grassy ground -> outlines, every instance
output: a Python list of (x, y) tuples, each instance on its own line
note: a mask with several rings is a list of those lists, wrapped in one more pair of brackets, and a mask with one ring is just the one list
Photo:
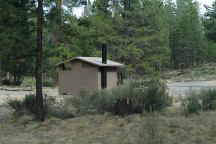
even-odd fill
[[(92, 144), (216, 144), (216, 125), (215, 121), (216, 117), (216, 111), (208, 111), (204, 112), (202, 111), (197, 114), (186, 115), (182, 112), (181, 107), (182, 97), (173, 97), (173, 105), (159, 112), (155, 113), (154, 117), (148, 113), (138, 114), (125, 117), (114, 116), (109, 113), (106, 113), (102, 115), (87, 115), (80, 117), (68, 119), (46, 118), (46, 122), (40, 123), (34, 121), (32, 117), (28, 116), (16, 117), (13, 116), (13, 112), (4, 104), (0, 104), (0, 144), (14, 144), (18, 143), (23, 144)], [(148, 142), (148, 140), (156, 141), (158, 142)]]
[(200, 67), (197, 67), (186, 69), (182, 72), (184, 72), (183, 74), (179, 74), (181, 73), (180, 69), (179, 71), (175, 70), (167, 72), (164, 76), (167, 79), (171, 81), (201, 81), (208, 80), (206, 81), (212, 80), (216, 80), (216, 64), (214, 63), (210, 64), (207, 64)]
[[(109, 114), (84, 116), (79, 118), (68, 119), (64, 120), (53, 118), (49, 118), (42, 123), (33, 122), (31, 117), (25, 116), (15, 119), (10, 116), (10, 111), (4, 106), (0, 106), (0, 144), (13, 144), (17, 143), (24, 144), (61, 144), (59, 143), (68, 144), (129, 144), (144, 143), (147, 134), (146, 127), (148, 127), (147, 121), (149, 116), (150, 115), (145, 113), (142, 115), (135, 115), (123, 118), (124, 117), (113, 116)], [(201, 112), (197, 114), (190, 115), (186, 117), (179, 108), (174, 107), (170, 107), (156, 114), (157, 123), (159, 132), (163, 134), (166, 144), (216, 144), (216, 122), (215, 124), (216, 115), (216, 111)]]

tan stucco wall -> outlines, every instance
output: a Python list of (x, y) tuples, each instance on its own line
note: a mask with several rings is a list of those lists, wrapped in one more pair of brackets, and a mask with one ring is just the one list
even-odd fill
[[(110, 67), (112, 68), (107, 68), (107, 90), (110, 90), (116, 87), (117, 85), (118, 80), (117, 73), (117, 69), (115, 68)], [(98, 76), (98, 89), (101, 89), (101, 73), (99, 69)]]
[(102, 89), (101, 88), (101, 73), (99, 68), (98, 73), (98, 90)]
[(73, 61), (73, 63), (71, 63), (68, 65), (66, 65), (71, 67), (71, 71), (65, 71), (59, 70), (58, 75), (59, 73), (58, 85), (59, 83), (59, 92), (60, 94), (65, 93), (77, 94), (78, 93), (83, 89), (90, 90), (98, 90), (98, 67), (82, 67), (82, 61)]
[(116, 87), (117, 85), (117, 80), (118, 80), (117, 76), (117, 72), (107, 72), (107, 89), (110, 90)]

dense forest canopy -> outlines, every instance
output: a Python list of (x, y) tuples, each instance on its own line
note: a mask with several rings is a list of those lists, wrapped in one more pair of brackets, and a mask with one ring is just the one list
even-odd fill
[[(121, 62), (126, 65), (124, 71), (127, 76), (142, 75), (161, 73), (168, 69), (183, 69), (202, 65), (203, 63), (216, 62), (216, 1), (209, 7), (205, 6), (207, 12), (203, 15), (200, 14), (199, 3), (195, 0), (177, 0), (175, 4), (170, 0), (95, 0), (93, 4), (88, 0), (44, 0), (44, 31), (43, 36), (44, 46), (43, 72), (44, 76), (53, 77), (55, 69), (55, 64), (66, 59), (77, 56), (100, 56), (100, 45), (105, 42), (108, 46), (109, 59)], [(24, 76), (33, 76), (35, 73), (36, 35), (37, 3), (35, 0), (9, 0), (0, 2), (0, 72), (1, 77), (5, 77), (7, 73), (13, 78), (14, 84), (19, 84)], [(82, 17), (77, 18), (72, 12), (73, 8), (84, 5), (85, 9)]]

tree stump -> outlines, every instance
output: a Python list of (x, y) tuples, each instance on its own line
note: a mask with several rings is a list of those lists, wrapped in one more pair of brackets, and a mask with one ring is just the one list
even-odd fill
[(132, 114), (132, 103), (130, 98), (121, 98), (123, 99), (119, 99), (115, 101), (114, 108), (114, 114), (117, 115), (123, 116)]

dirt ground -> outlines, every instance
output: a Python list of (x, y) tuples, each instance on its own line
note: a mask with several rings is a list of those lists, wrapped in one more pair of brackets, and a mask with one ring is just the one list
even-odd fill
[[(14, 88), (9, 87), (5, 88), (0, 88), (0, 105), (7, 101), (8, 97), (9, 98), (21, 99), (25, 97), (25, 95), (30, 94), (34, 94), (35, 92), (35, 90), (31, 91), (33, 90), (23, 90), (23, 88), (17, 87), (19, 88)], [(56, 88), (43, 88), (44, 95), (45, 94), (49, 96), (58, 96), (58, 89)]]
[(205, 89), (212, 89), (216, 88), (216, 81), (187, 81), (185, 82), (169, 82), (167, 83), (169, 95), (173, 96), (177, 96), (181, 95), (184, 96), (186, 92), (190, 89), (198, 90)]

